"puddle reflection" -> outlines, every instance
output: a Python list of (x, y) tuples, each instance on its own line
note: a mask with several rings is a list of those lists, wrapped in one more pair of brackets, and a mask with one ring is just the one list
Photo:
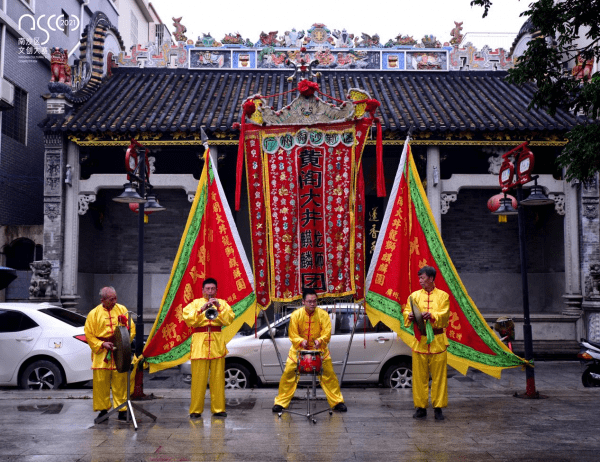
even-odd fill
[(256, 404), (256, 398), (226, 398), (226, 408), (234, 408), (238, 410), (250, 410), (254, 408)]
[(59, 414), (64, 406), (62, 403), (54, 403), (56, 404), (40, 405), (20, 405), (16, 407), (19, 412), (38, 412), (44, 414)]

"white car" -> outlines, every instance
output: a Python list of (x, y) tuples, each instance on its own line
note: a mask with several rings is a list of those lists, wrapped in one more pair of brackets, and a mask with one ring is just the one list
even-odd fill
[[(397, 335), (381, 323), (373, 328), (363, 310), (359, 314), (343, 380), (347, 382), (382, 383), (385, 387), (396, 388), (408, 388), (412, 386), (411, 351)], [(253, 330), (247, 335), (237, 335), (227, 344), (228, 354), (226, 358), (225, 374), (226, 388), (232, 389), (250, 387), (256, 383), (275, 384), (279, 382), (282, 372), (268, 328), (259, 328), (256, 338)], [(355, 305), (346, 303), (341, 306), (319, 306), (328, 311), (332, 320), (332, 334), (329, 348), (335, 372), (340, 380), (345, 358), (354, 323), (354, 317), (357, 310)], [(288, 326), (291, 313), (272, 324), (277, 345), (284, 366), (291, 343), (288, 337)], [(180, 366), (186, 382), (191, 381), (191, 368), (189, 361)]]
[(87, 343), (84, 332), (85, 317), (73, 312), (45, 303), (38, 304), (28, 303), (0, 303), (0, 386), (18, 386), (25, 389), (53, 389), (68, 384), (88, 381), (92, 379), (91, 360), (91, 351)]

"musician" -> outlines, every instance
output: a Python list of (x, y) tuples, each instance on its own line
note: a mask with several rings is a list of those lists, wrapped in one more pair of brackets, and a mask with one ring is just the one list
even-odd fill
[[(413, 323), (415, 336), (409, 346), (412, 350), (412, 383), (413, 399), (416, 410), (413, 418), (424, 418), (427, 414), (429, 391), (429, 379), (430, 373), (432, 378), (431, 397), (435, 420), (444, 420), (442, 409), (448, 406), (447, 377), (447, 351), (448, 342), (444, 329), (448, 326), (449, 318), (449, 294), (435, 287), (436, 270), (429, 266), (424, 266), (418, 272), (419, 281), (422, 289), (412, 293), (403, 310), (404, 325), (408, 327)], [(428, 345), (426, 335), (420, 335), (418, 327), (414, 324), (415, 318), (410, 303), (410, 298), (421, 313), (425, 323), (431, 323), (434, 335), (433, 340)]]
[(288, 356), (285, 369), (280, 380), (278, 394), (274, 401), (273, 412), (280, 412), (289, 405), (297, 387), (298, 378), (296, 373), (297, 365), (297, 350), (319, 350), (321, 354), (323, 374), (320, 378), (320, 384), (332, 409), (342, 412), (347, 411), (337, 378), (334, 371), (328, 347), (331, 336), (331, 321), (326, 311), (317, 307), (317, 295), (314, 289), (303, 289), (302, 299), (304, 306), (295, 310), (291, 316), (289, 324), (289, 337), (292, 344)]
[[(183, 319), (188, 326), (193, 328), (191, 344), (191, 364), (192, 378), (191, 389), (190, 418), (195, 419), (200, 418), (203, 410), (207, 384), (208, 379), (210, 384), (211, 406), (211, 411), (214, 416), (221, 417), (227, 417), (225, 410), (225, 357), (228, 352), (226, 348), (222, 327), (229, 325), (234, 320), (235, 315), (232, 309), (225, 300), (216, 298), (217, 290), (217, 281), (212, 278), (206, 278), (202, 284), (203, 297), (193, 301), (183, 308)], [(206, 317), (206, 311), (210, 308), (216, 309), (218, 313), (217, 318), (211, 320)]]
[[(114, 331), (119, 326), (128, 326), (128, 311), (126, 307), (117, 303), (117, 295), (114, 287), (103, 287), (99, 293), (101, 303), (89, 312), (84, 329), (87, 342), (92, 351), (93, 387), (93, 411), (100, 411), (98, 418), (104, 416), (111, 407), (110, 398), (112, 389), (112, 403), (115, 409), (127, 400), (127, 372), (120, 373), (117, 370), (114, 358)], [(134, 322), (131, 321), (130, 339), (134, 340), (136, 330)], [(126, 420), (126, 410), (118, 412), (118, 420)]]

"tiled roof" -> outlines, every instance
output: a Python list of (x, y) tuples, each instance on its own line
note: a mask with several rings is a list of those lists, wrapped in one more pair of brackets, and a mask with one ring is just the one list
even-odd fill
[[(210, 130), (231, 131), (233, 123), (239, 122), (241, 104), (248, 96), (259, 93), (265, 95), (282, 93), (293, 89), (296, 83), (287, 82), (287, 73), (272, 71), (260, 71), (121, 68), (113, 70), (113, 74), (86, 103), (77, 104), (65, 117), (49, 116), (40, 124), (45, 131), (64, 131), (72, 133), (94, 133), (99, 135), (103, 132), (125, 133), (154, 132), (199, 132), (201, 126)], [(345, 99), (349, 88), (362, 88), (381, 102), (381, 111), (376, 114), (381, 118), (383, 129), (404, 134), (412, 127), (417, 131), (441, 135), (459, 131), (486, 132), (515, 131), (563, 131), (571, 129), (577, 122), (577, 117), (559, 109), (553, 117), (541, 110), (526, 110), (535, 89), (534, 85), (518, 86), (505, 83), (506, 72), (432, 72), (340, 71), (322, 71), (318, 81), (321, 91), (338, 99)], [(278, 109), (290, 103), (298, 93), (294, 92), (270, 99), (267, 103)]]

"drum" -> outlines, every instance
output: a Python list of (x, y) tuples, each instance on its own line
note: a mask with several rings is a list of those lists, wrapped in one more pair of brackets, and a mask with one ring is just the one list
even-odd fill
[(298, 374), (320, 374), (322, 371), (322, 367), (321, 352), (317, 350), (298, 350)]

